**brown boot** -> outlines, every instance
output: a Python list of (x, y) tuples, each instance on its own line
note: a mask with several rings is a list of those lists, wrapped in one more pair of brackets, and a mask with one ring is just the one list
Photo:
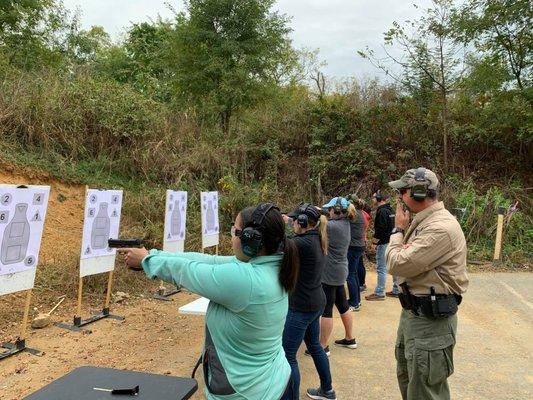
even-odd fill
[(385, 296), (381, 296), (377, 295), (374, 293), (364, 297), (368, 301), (381, 301), (385, 300)]

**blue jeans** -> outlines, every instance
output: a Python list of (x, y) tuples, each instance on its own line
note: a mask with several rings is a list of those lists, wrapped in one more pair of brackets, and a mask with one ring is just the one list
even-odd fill
[(365, 249), (363, 246), (363, 251), (358, 263), (357, 268), (357, 272), (360, 286), (364, 286), (365, 284), (366, 274), (366, 270), (364, 264), (364, 259)]
[[(377, 274), (378, 279), (377, 286), (375, 290), (375, 294), (381, 296), (385, 296), (385, 289), (387, 273), (387, 268), (385, 255), (388, 245), (389, 244), (383, 244), (377, 246), (376, 252)], [(399, 293), (398, 280), (398, 276), (393, 276), (393, 286), (392, 293)]]
[(377, 279), (377, 285), (375, 290), (375, 294), (379, 296), (385, 296), (385, 286), (386, 282), (387, 270), (385, 255), (388, 245), (389, 244), (382, 244), (377, 246), (376, 251), (376, 257)]
[(398, 294), (400, 293), (399, 286), (399, 280), (398, 276), (394, 275), (393, 276), (393, 285), (392, 292)]
[(323, 390), (328, 391), (332, 389), (332, 382), (329, 361), (327, 356), (319, 341), (320, 329), (320, 317), (323, 311), (305, 313), (289, 309), (286, 319), (283, 335), (282, 343), (286, 356), (291, 368), (292, 390), (285, 394), (281, 400), (299, 400), (300, 374), (296, 354), (303, 340), (308, 350), (312, 357), (320, 379), (320, 385)]
[(362, 260), (365, 248), (363, 247), (350, 247), (347, 254), (348, 262), (348, 272), (347, 283), (349, 295), (349, 299), (348, 302), (350, 306), (358, 307), (360, 300), (360, 285), (358, 275), (358, 267)]

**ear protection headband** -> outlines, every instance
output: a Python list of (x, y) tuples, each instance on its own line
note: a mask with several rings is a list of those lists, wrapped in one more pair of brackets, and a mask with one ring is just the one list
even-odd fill
[(411, 197), (416, 201), (422, 202), (427, 197), (427, 193), (428, 183), (425, 177), (426, 168), (420, 166), (415, 172), (415, 183), (411, 189)]
[(381, 190), (377, 190), (374, 197), (375, 197), (376, 201), (379, 202), (383, 201), (383, 196), (381, 192)]
[(307, 214), (304, 214), (311, 205), (308, 203), (303, 203), (299, 205), (298, 212), (297, 221), (300, 227), (306, 229), (309, 225), (309, 218)]
[(263, 224), (267, 214), (271, 209), (275, 209), (279, 211), (278, 207), (271, 203), (260, 203), (254, 210), (251, 217), (251, 224), (243, 229), (241, 236), (241, 247), (244, 254), (249, 257), (254, 257), (258, 255), (263, 245), (263, 235), (261, 231), (264, 227)]

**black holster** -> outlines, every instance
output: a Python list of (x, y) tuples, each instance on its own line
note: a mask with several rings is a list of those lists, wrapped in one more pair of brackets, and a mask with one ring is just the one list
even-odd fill
[(410, 293), (409, 288), (406, 282), (404, 282), (400, 285), (402, 292), (403, 293), (399, 293), (399, 298), (402, 308), (414, 312), (417, 316), (418, 314), (418, 308), (416, 304), (416, 298)]
[(401, 284), (402, 292), (399, 297), (402, 308), (412, 311), (416, 316), (421, 314), (426, 317), (434, 319), (441, 318), (446, 318), (455, 315), (458, 310), (458, 306), (462, 300), (462, 296), (453, 294), (448, 295), (440, 294), (436, 294), (432, 286), (430, 296), (415, 296), (410, 293), (407, 283), (405, 282)]

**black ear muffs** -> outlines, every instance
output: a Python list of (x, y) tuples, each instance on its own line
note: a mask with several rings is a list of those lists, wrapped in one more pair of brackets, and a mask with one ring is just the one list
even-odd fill
[(309, 224), (309, 220), (307, 215), (303, 214), (299, 214), (297, 218), (297, 221), (300, 227), (305, 229), (306, 228), (307, 228)]
[(307, 209), (312, 206), (308, 203), (301, 203), (298, 208), (298, 212), (297, 221), (300, 227), (306, 229), (309, 225), (309, 218), (307, 214), (305, 214), (307, 210)]
[(262, 248), (263, 244), (263, 235), (261, 231), (263, 227), (264, 220), (269, 211), (274, 208), (280, 211), (278, 207), (271, 203), (260, 203), (253, 212), (251, 218), (251, 223), (243, 229), (241, 236), (241, 249), (245, 255), (252, 258), (258, 255)]
[(248, 227), (242, 230), (241, 237), (241, 248), (244, 254), (249, 257), (255, 257), (260, 251), (262, 247), (262, 240), (263, 240), (261, 232), (252, 227)]
[(426, 168), (420, 166), (415, 172), (415, 184), (411, 188), (411, 192), (410, 196), (416, 201), (421, 202), (425, 200), (427, 196), (428, 186), (427, 181), (425, 177)]

